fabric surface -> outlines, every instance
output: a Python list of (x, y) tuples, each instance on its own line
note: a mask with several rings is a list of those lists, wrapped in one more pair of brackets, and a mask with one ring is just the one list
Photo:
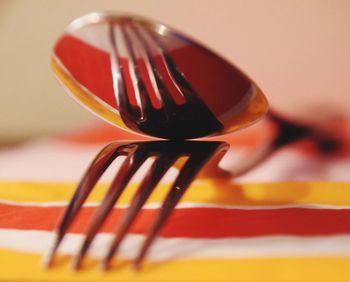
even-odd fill
[[(110, 140), (117, 139), (119, 133), (103, 126), (95, 127), (80, 132), (29, 143), (0, 151), (0, 281), (350, 281), (350, 273), (350, 159), (348, 154), (321, 156), (306, 141), (283, 149), (255, 170), (237, 179), (228, 180), (198, 178), (191, 186), (163, 229), (139, 272), (131, 271), (129, 261), (135, 256), (154, 215), (158, 210), (177, 169), (172, 168), (150, 198), (121, 247), (110, 271), (104, 273), (98, 269), (98, 260), (104, 255), (118, 219), (127, 206), (146, 167), (134, 178), (102, 228), (94, 243), (81, 271), (75, 273), (70, 270), (70, 259), (76, 252), (90, 218), (99, 203), (118, 164), (111, 170), (94, 190), (69, 232), (61, 247), (53, 269), (43, 269), (40, 265), (41, 257), (48, 249), (53, 239), (53, 230), (64, 207), (71, 196), (80, 177), (96, 153)], [(232, 147), (220, 166), (231, 169), (236, 159), (257, 147), (263, 124), (228, 140)]]

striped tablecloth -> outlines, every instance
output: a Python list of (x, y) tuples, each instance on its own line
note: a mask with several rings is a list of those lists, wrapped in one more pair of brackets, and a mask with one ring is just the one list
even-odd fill
[[(105, 273), (98, 270), (98, 260), (105, 252), (116, 222), (136, 189), (137, 177), (113, 210), (113, 215), (104, 225), (93, 246), (81, 272), (73, 273), (69, 267), (69, 257), (76, 252), (90, 217), (103, 195), (112, 172), (97, 186), (63, 244), (54, 268), (47, 270), (40, 268), (40, 260), (53, 238), (52, 231), (62, 210), (72, 194), (79, 178), (92, 158), (102, 146), (100, 142), (107, 142), (112, 135), (98, 143), (94, 136), (105, 136), (103, 129), (86, 130), (81, 134), (61, 136), (37, 141), (0, 151), (0, 281), (227, 281), (350, 281), (350, 159), (346, 155), (326, 157), (311, 153), (309, 144), (299, 144), (282, 150), (256, 170), (236, 180), (228, 181), (217, 179), (199, 179), (191, 186), (157, 240), (140, 272), (134, 273), (127, 263), (135, 254), (147, 228), (166, 192), (175, 170), (173, 169), (151, 197), (121, 248), (112, 271)], [(232, 141), (232, 148), (222, 165), (228, 168), (232, 165), (232, 160), (255, 142), (248, 142), (249, 132), (246, 137), (238, 137)]]

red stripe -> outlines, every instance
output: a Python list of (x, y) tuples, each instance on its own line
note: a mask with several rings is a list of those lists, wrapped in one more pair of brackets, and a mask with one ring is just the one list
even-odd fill
[[(175, 210), (162, 232), (162, 236), (169, 237), (217, 238), (224, 237), (245, 237), (265, 235), (274, 235), (281, 234), (305, 236), (330, 235), (350, 233), (350, 209), (315, 209), (293, 208), (266, 210), (245, 210), (210, 208), (187, 208)], [(54, 228), (58, 218), (63, 209), (62, 207), (32, 207), (8, 205), (1, 204), (0, 207), (0, 228), (47, 230), (51, 230)], [(148, 209), (144, 209), (141, 213), (131, 230), (132, 233), (145, 233), (158, 210)], [(82, 209), (77, 220), (71, 228), (70, 232), (79, 233), (84, 231), (95, 208), (93, 207), (87, 207)], [(108, 233), (114, 230), (115, 223), (125, 209), (115, 208), (101, 230)]]
[(109, 54), (69, 35), (64, 35), (57, 43), (54, 50), (55, 54), (60, 60), (68, 71), (71, 73), (74, 78), (88, 89), (102, 100), (111, 106), (117, 109), (116, 100), (114, 94), (110, 60)]

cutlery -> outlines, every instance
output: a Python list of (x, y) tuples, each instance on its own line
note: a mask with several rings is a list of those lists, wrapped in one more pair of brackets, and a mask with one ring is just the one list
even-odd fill
[(122, 218), (116, 227), (113, 241), (102, 263), (102, 268), (107, 269), (118, 248), (142, 207), (165, 173), (183, 156), (187, 158), (162, 205), (133, 264), (134, 268), (138, 268), (154, 240), (176, 205), (197, 175), (203, 169), (201, 177), (232, 178), (250, 171), (283, 147), (307, 139), (311, 140), (323, 155), (341, 150), (343, 140), (329, 132), (303, 123), (290, 121), (273, 112), (267, 113), (267, 118), (275, 125), (276, 133), (252, 158), (248, 158), (231, 172), (222, 169), (217, 165), (230, 146), (225, 142), (184, 141), (180, 140), (225, 134), (245, 127), (255, 122), (267, 112), (267, 100), (256, 84), (237, 68), (218, 55), (186, 36), (166, 26), (144, 18), (107, 13), (91, 13), (73, 21), (56, 43), (51, 62), (55, 75), (68, 93), (85, 107), (114, 125), (141, 134), (173, 141), (127, 142), (115, 142), (106, 146), (97, 156), (85, 173), (57, 226), (55, 242), (44, 260), (44, 265), (50, 266), (65, 235), (88, 196), (104, 172), (117, 157), (126, 156), (121, 166), (87, 228), (80, 250), (73, 260), (73, 268), (78, 269), (97, 233), (133, 176), (144, 162), (151, 157), (154, 161)]
[(73, 268), (79, 270), (82, 260), (101, 226), (136, 172), (147, 159), (154, 157), (154, 161), (141, 183), (128, 208), (117, 225), (114, 234), (114, 239), (102, 263), (102, 268), (107, 269), (111, 260), (115, 255), (122, 240), (144, 204), (154, 189), (171, 166), (181, 157), (187, 157), (170, 189), (158, 213), (151, 226), (138, 254), (133, 263), (134, 268), (138, 268), (159, 231), (167, 220), (170, 214), (200, 170), (213, 160), (217, 163), (229, 147), (226, 142), (184, 141), (150, 141), (148, 142), (134, 142), (130, 143), (116, 142), (107, 145), (96, 157), (86, 172), (79, 184), (69, 204), (64, 212), (55, 232), (55, 241), (52, 247), (42, 261), (45, 266), (52, 265), (55, 254), (68, 229), (87, 198), (104, 172), (117, 157), (126, 156), (121, 166), (93, 217), (85, 232), (85, 238), (79, 252), (73, 260)]

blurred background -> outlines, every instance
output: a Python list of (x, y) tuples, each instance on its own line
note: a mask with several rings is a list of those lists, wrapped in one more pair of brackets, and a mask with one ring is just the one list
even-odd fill
[(252, 0), (248, 1), (214, 0), (138, 1), (134, 0), (114, 1), (62, 0), (58, 1), (12, 0), (0, 0), (0, 87), (1, 91), (0, 116), (0, 144), (7, 144), (27, 139), (36, 136), (43, 136), (79, 127), (87, 124), (96, 122), (96, 118), (68, 97), (55, 79), (49, 65), (49, 57), (55, 41), (71, 20), (91, 11), (115, 11), (133, 13), (159, 20), (188, 34), (204, 43), (236, 64), (255, 80), (269, 98), (272, 107), (289, 116), (318, 122), (338, 116), (345, 116), (350, 119), (350, 15), (350, 1), (306, 1)]

